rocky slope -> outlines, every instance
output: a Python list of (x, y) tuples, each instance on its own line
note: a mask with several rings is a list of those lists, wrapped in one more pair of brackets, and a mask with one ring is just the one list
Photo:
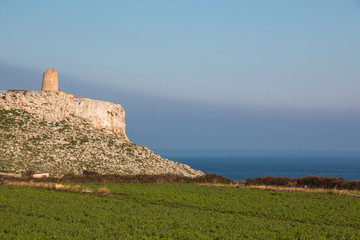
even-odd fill
[(71, 95), (61, 92), (39, 91), (0, 91), (0, 171), (18, 173), (30, 170), (36, 172), (49, 172), (51, 176), (59, 176), (70, 173), (81, 174), (84, 170), (110, 174), (158, 174), (169, 173), (184, 176), (194, 177), (204, 174), (193, 169), (186, 165), (177, 163), (161, 157), (145, 147), (134, 144), (127, 139), (125, 128), (125, 113), (121, 106), (116, 104), (88, 99), (76, 99)]

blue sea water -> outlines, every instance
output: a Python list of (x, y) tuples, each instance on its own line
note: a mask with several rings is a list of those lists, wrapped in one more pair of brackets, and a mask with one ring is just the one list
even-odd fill
[(360, 152), (330, 151), (252, 151), (230, 150), (158, 150), (154, 151), (164, 157), (174, 161), (186, 164), (195, 169), (203, 171), (205, 173), (215, 173), (229, 178), (235, 180), (244, 180), (251, 178), (262, 176), (274, 176), (293, 177), (293, 178), (312, 175), (319, 176), (330, 176), (343, 178), (347, 180), (360, 180)]

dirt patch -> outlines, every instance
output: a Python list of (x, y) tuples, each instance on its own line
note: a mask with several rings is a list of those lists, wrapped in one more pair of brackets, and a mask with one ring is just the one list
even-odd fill
[(126, 196), (124, 195), (116, 194), (112, 194), (110, 190), (106, 187), (102, 187), (96, 190), (91, 189), (87, 187), (82, 187), (79, 185), (72, 186), (64, 184), (57, 183), (51, 182), (41, 182), (27, 181), (29, 182), (23, 181), (14, 181), (4, 180), (3, 185), (7, 186), (26, 187), (39, 188), (43, 189), (63, 192), (84, 195), (98, 197), (113, 197), (126, 198)]

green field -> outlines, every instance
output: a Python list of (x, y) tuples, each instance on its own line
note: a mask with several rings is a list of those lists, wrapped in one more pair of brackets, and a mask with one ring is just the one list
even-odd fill
[(82, 184), (94, 189), (103, 186), (108, 187), (113, 194), (125, 195), (127, 198), (117, 197), (100, 197), (33, 188), (0, 186), (0, 239), (360, 239), (360, 200), (356, 198), (326, 194), (300, 193), (291, 193), (244, 189), (211, 187), (192, 184)]

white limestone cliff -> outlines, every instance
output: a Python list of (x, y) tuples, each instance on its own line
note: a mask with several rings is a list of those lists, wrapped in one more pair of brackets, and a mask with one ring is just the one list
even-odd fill
[(22, 173), (29, 170), (36, 172), (49, 172), (50, 176), (58, 177), (67, 174), (81, 174), (84, 170), (96, 172), (103, 174), (119, 174), (123, 175), (146, 174), (171, 174), (189, 177), (194, 177), (204, 175), (201, 171), (194, 170), (190, 166), (172, 161), (161, 157), (146, 147), (137, 145), (129, 141), (126, 135), (125, 124), (125, 112), (120, 105), (107, 102), (88, 99), (76, 99), (72, 95), (57, 91), (36, 91), (10, 90), (8, 91), (0, 91), (0, 171), (5, 171), (11, 173)]
[(0, 106), (3, 106), (6, 110), (15, 109), (20, 109), (37, 115), (47, 121), (56, 122), (63, 120), (70, 117), (79, 117), (85, 120), (90, 124), (99, 129), (107, 129), (117, 133), (124, 137), (124, 139), (128, 141), (126, 134), (125, 113), (121, 105), (108, 102), (89, 99), (76, 99), (73, 95), (58, 91), (0, 91)]

